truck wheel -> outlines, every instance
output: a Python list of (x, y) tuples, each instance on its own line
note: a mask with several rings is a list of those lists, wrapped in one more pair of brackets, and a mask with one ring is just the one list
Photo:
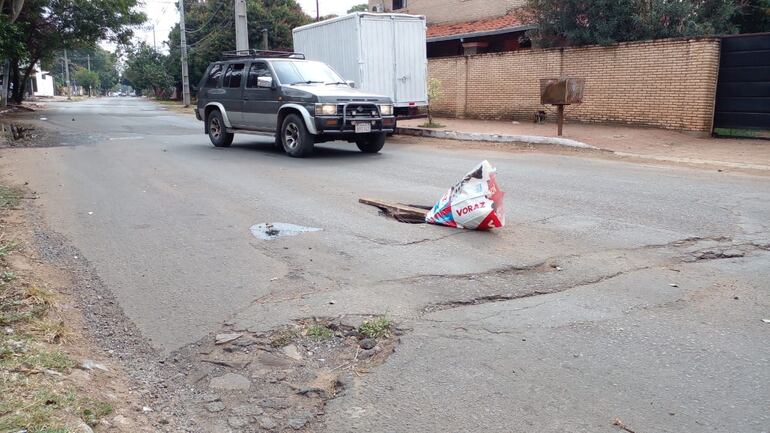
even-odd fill
[(284, 150), (290, 156), (300, 158), (310, 155), (314, 149), (314, 136), (308, 132), (303, 120), (298, 114), (289, 114), (284, 120), (281, 130), (281, 138)]
[(362, 137), (356, 139), (356, 143), (358, 147), (362, 152), (367, 153), (378, 153), (383, 147), (385, 143), (386, 137), (386, 133), (377, 133), (373, 134), (369, 134), (368, 136)]
[(214, 110), (209, 115), (207, 119), (210, 140), (215, 147), (229, 147), (232, 143), (235, 134), (226, 132), (226, 127), (221, 114), (218, 110)]

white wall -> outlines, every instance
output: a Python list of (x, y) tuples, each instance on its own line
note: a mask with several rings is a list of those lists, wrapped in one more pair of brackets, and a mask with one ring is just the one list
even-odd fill
[(35, 72), (31, 79), (32, 80), (34, 79), (36, 83), (36, 91), (32, 92), (34, 96), (54, 96), (54, 82), (53, 77), (49, 75), (48, 71), (42, 71), (37, 65)]

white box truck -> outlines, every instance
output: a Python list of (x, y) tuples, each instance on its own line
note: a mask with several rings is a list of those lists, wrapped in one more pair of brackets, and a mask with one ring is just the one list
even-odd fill
[(356, 88), (372, 93), (390, 96), (394, 100), (396, 115), (402, 118), (419, 116), (420, 108), (428, 105), (427, 88), (426, 22), (424, 15), (355, 13), (293, 29), (294, 51), (305, 54), (307, 59), (321, 61), (331, 66), (345, 79), (355, 82)]

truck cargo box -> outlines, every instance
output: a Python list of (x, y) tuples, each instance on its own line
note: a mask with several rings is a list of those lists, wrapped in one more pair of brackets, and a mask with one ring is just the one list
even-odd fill
[(426, 22), (423, 15), (356, 13), (300, 27), (293, 29), (294, 51), (304, 53), (307, 59), (326, 62), (346, 79), (356, 82), (356, 87), (368, 92), (391, 96), (400, 115), (407, 111), (413, 112), (416, 108), (428, 105), (427, 89)]

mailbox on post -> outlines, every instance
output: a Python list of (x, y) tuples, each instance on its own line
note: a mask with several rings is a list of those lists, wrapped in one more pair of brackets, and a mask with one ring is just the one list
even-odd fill
[(562, 136), (564, 113), (564, 105), (578, 104), (582, 102), (584, 87), (584, 79), (578, 78), (547, 78), (540, 80), (540, 86), (541, 104), (546, 105), (556, 105), (558, 110), (558, 135)]

